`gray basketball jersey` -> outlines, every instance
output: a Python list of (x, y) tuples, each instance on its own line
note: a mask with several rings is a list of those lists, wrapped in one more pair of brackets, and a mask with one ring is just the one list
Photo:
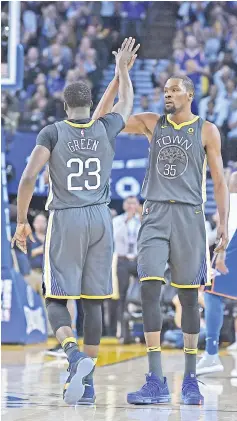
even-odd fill
[(204, 121), (197, 115), (192, 121), (183, 123), (178, 125), (171, 121), (168, 116), (162, 115), (155, 128), (150, 146), (148, 165), (142, 189), (142, 195), (145, 199), (153, 201), (174, 201), (196, 205), (203, 203), (206, 199), (206, 155), (205, 150), (202, 144), (201, 132)]
[[(94, 121), (92, 120), (85, 124), (80, 124), (65, 120), (55, 124), (57, 131), (57, 140), (51, 152), (49, 163), (49, 193), (46, 205), (47, 210), (77, 207), (82, 207), (96, 204), (109, 203), (110, 199), (110, 193), (109, 182), (114, 154), (114, 138), (124, 127), (124, 123), (122, 118), (119, 114), (113, 113), (107, 115), (103, 118)], [(44, 142), (36, 142), (47, 147)]]

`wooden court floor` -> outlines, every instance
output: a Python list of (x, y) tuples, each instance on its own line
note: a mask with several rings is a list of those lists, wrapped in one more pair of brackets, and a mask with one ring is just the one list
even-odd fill
[(164, 372), (167, 377), (172, 398), (171, 404), (155, 406), (131, 406), (126, 403), (126, 392), (138, 390), (144, 381), (144, 375), (147, 371), (147, 365), (144, 346), (140, 345), (123, 346), (114, 344), (112, 345), (102, 345), (98, 365), (95, 376), (97, 402), (95, 407), (67, 407), (62, 400), (62, 388), (67, 375), (65, 360), (55, 359), (44, 355), (45, 345), (21, 347), (7, 346), (2, 346), (2, 420), (9, 421), (140, 421), (237, 421), (237, 377), (231, 377), (231, 371), (237, 368), (237, 352), (233, 353), (221, 352), (221, 358), (225, 368), (224, 372), (200, 377), (200, 379), (204, 384), (199, 385), (205, 397), (205, 405), (201, 407), (190, 407), (180, 405), (180, 394), (182, 379), (183, 355), (182, 351), (163, 351), (163, 358)]

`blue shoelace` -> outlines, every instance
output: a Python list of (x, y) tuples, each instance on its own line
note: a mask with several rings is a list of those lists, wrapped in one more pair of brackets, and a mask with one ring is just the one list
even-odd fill
[(149, 375), (146, 375), (146, 383), (144, 385), (141, 389), (141, 391), (147, 392), (147, 391), (153, 395), (157, 394), (157, 390), (160, 391), (161, 389), (160, 385), (159, 384), (156, 380), (150, 378)]
[(188, 388), (188, 392), (198, 393), (200, 394), (198, 383), (205, 385), (204, 383), (200, 381), (195, 378), (196, 379), (189, 379), (185, 382), (184, 383), (182, 389), (183, 392), (186, 392), (187, 387)]

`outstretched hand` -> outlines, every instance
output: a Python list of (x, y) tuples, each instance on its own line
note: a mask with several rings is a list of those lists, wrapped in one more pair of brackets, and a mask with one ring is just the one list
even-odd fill
[(120, 65), (122, 67), (126, 65), (129, 71), (132, 68), (137, 57), (137, 52), (140, 47), (140, 44), (134, 47), (136, 41), (134, 38), (130, 37), (129, 38), (125, 38), (125, 39), (122, 44), (121, 48), (119, 48), (117, 52), (113, 51), (112, 53), (115, 57), (116, 62), (115, 75), (118, 76), (119, 68)]

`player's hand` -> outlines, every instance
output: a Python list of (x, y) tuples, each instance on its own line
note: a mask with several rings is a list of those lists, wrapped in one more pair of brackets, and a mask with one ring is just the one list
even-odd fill
[(27, 240), (28, 236), (29, 238), (32, 242), (35, 242), (35, 240), (33, 236), (31, 228), (28, 222), (24, 223), (18, 223), (16, 229), (16, 231), (12, 239), (11, 243), (11, 247), (13, 248), (16, 242), (16, 246), (24, 253), (27, 254), (27, 247), (26, 242), (27, 244)]
[(224, 252), (220, 253), (217, 256), (215, 264), (215, 269), (219, 272), (225, 275), (229, 273), (229, 271), (225, 263), (226, 253)]
[(217, 234), (217, 238), (216, 243), (217, 245), (214, 251), (217, 254), (221, 252), (224, 252), (228, 244), (228, 230), (227, 226), (221, 225), (218, 227)]
[(115, 57), (116, 61), (116, 64), (115, 75), (118, 76), (118, 72), (119, 66), (127, 66), (129, 71), (133, 66), (137, 56), (137, 52), (140, 46), (140, 44), (139, 43), (136, 47), (135, 44), (135, 39), (131, 37), (127, 38), (125, 38), (121, 47), (122, 48), (119, 48), (118, 52), (114, 51), (112, 52)]

